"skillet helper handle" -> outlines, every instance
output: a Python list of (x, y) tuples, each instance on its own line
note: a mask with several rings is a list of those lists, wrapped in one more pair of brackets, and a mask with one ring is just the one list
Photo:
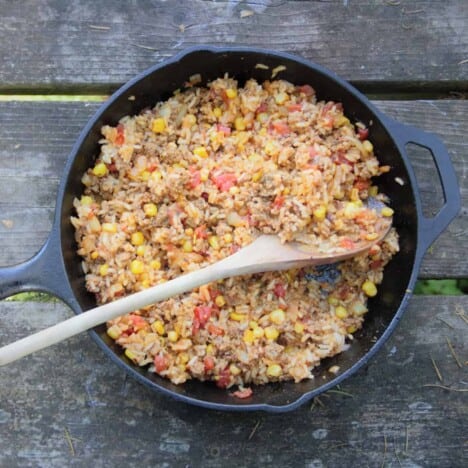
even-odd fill
[(442, 188), (444, 199), (444, 203), (439, 212), (432, 218), (425, 217), (421, 211), (420, 215), (419, 240), (424, 250), (427, 250), (430, 246), (457, 215), (461, 208), (461, 200), (460, 191), (455, 171), (451, 160), (447, 150), (443, 143), (435, 134), (427, 132), (415, 127), (397, 122), (391, 119), (387, 119), (390, 127), (400, 146), (400, 150), (406, 153), (405, 145), (409, 143), (413, 143), (429, 150), (432, 155), (438, 173)]

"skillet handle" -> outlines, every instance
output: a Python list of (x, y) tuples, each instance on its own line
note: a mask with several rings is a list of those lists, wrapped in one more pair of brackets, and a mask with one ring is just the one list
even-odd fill
[(460, 191), (455, 171), (451, 160), (447, 150), (442, 142), (435, 134), (427, 132), (415, 127), (401, 123), (387, 117), (388, 126), (391, 127), (393, 135), (397, 141), (401, 151), (406, 154), (405, 144), (412, 143), (425, 148), (431, 152), (438, 173), (442, 188), (444, 199), (444, 204), (436, 215), (432, 218), (428, 218), (423, 215), (422, 210), (418, 208), (420, 212), (419, 241), (424, 251), (428, 249), (430, 246), (457, 215), (461, 208), (461, 200)]
[(0, 268), (0, 300), (17, 293), (29, 291), (38, 291), (50, 293), (65, 300), (69, 299), (68, 294), (65, 294), (66, 284), (64, 274), (63, 263), (53, 234), (52, 233), (38, 253), (28, 260), (20, 264)]

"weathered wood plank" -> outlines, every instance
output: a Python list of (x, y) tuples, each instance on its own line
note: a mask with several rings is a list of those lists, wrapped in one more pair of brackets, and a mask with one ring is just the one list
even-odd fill
[[(414, 297), (393, 336), (366, 368), (344, 382), (340, 389), (343, 393), (329, 392), (313, 405), (308, 404), (291, 413), (281, 415), (220, 413), (189, 406), (152, 392), (129, 379), (101, 354), (87, 335), (80, 336), (0, 369), (0, 466), (98, 466), (200, 466), (210, 467), (227, 466), (341, 467), (350, 466), (423, 466), (443, 468), (463, 467), (466, 459), (466, 394), (427, 386), (440, 383), (431, 359), (435, 362), (446, 386), (466, 390), (467, 324), (456, 314), (468, 308), (468, 297), (420, 297)], [(68, 317), (71, 312), (61, 304), (0, 302), (0, 345)], [(464, 365), (458, 368), (447, 344), (447, 337)]]
[[(466, 46), (468, 42), (468, 3), (457, 0), (427, 0), (373, 1), (369, 0), (301, 1), (263, 0), (241, 2), (196, 0), (146, 2), (139, 0), (122, 5), (111, 0), (100, 1), (60, 2), (49, 0), (14, 2), (1, 0), (0, 51), (0, 89), (9, 91), (31, 89), (76, 89), (87, 84), (88, 89), (109, 90), (151, 65), (189, 46), (206, 44), (259, 46), (296, 53), (328, 67), (348, 79), (381, 92), (388, 92), (402, 87), (419, 91), (434, 87), (434, 81), (446, 90), (459, 89), (467, 84)], [(253, 12), (252, 16), (242, 16), (245, 11)]]
[[(24, 260), (34, 254), (45, 240), (51, 226), (56, 190), (68, 152), (86, 121), (99, 105), (91, 103), (2, 102), (0, 106), (0, 225), (0, 265), (12, 264)], [(468, 106), (467, 101), (381, 101), (376, 104), (384, 111), (400, 120), (438, 133), (448, 147), (457, 171), (462, 191), (463, 207), (462, 213), (436, 243), (426, 256), (421, 273), (421, 277), (468, 277), (468, 259), (465, 254), (464, 247), (468, 240), (468, 183), (467, 178), (466, 141)], [(428, 209), (432, 209), (435, 203), (434, 171), (430, 165), (431, 158), (425, 152), (414, 154), (413, 161), (419, 177), (422, 194)]]

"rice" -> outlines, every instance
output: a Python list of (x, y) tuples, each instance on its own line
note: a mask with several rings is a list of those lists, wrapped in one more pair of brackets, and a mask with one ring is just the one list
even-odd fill
[[(102, 127), (101, 151), (95, 165), (83, 174), (84, 196), (74, 201), (76, 216), (72, 217), (88, 290), (95, 294), (99, 305), (203, 267), (232, 254), (261, 234), (276, 234), (285, 242), (296, 240), (326, 244), (341, 241), (344, 250), (375, 235), (375, 226), (392, 211), (377, 204), (371, 208), (362, 203), (371, 195), (381, 202), (387, 201), (370, 179), (390, 169), (379, 165), (363, 123), (352, 124), (344, 115), (341, 103), (318, 101), (311, 86), (296, 86), (281, 79), (260, 84), (251, 79), (241, 88), (236, 81), (225, 76), (202, 87), (191, 86), (135, 116), (123, 117), (116, 127)], [(376, 294), (375, 286), (382, 281), (383, 269), (398, 248), (397, 233), (392, 229), (385, 239), (366, 253), (338, 264), (231, 278), (202, 287), (108, 322), (108, 335), (124, 348), (129, 360), (178, 384), (192, 378), (215, 381), (220, 388), (241, 387), (235, 394), (241, 398), (251, 395), (246, 386), (274, 381), (313, 379), (312, 370), (321, 360), (346, 350), (365, 317), (368, 297)]]

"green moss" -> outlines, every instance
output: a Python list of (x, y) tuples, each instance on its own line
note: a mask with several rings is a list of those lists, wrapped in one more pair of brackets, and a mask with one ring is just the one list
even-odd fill
[(428, 295), (462, 295), (467, 292), (467, 280), (446, 279), (444, 280), (419, 280), (416, 285), (414, 292), (415, 294)]

